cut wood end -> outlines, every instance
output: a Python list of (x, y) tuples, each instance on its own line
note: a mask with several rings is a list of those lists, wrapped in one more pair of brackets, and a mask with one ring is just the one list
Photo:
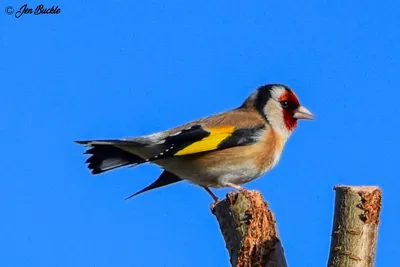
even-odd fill
[[(248, 190), (244, 191), (240, 191), (240, 192), (235, 191), (231, 191), (226, 195), (226, 199), (222, 200), (217, 203), (213, 203), (210, 207), (213, 214), (215, 214), (215, 210), (222, 208), (226, 205), (230, 207), (235, 206), (239, 206), (239, 207), (243, 205), (247, 206), (251, 205), (254, 208), (260, 208), (264, 209), (268, 207), (267, 203), (264, 201), (262, 196), (260, 192), (255, 190)], [(251, 202), (245, 205), (245, 203), (249, 201)]]
[(379, 222), (379, 217), (381, 209), (382, 192), (379, 188), (372, 191), (363, 191), (358, 193), (361, 197), (362, 204), (362, 208), (365, 212), (362, 219), (363, 219), (366, 224), (370, 223), (374, 223), (378, 224)]
[(371, 192), (375, 190), (380, 190), (381, 192), (381, 188), (378, 186), (357, 186), (339, 185), (335, 185), (334, 188), (335, 192), (337, 190), (350, 190), (353, 192), (361, 192), (359, 191), (367, 192)]
[(360, 208), (365, 211), (361, 218), (366, 224), (370, 223), (374, 223), (379, 224), (379, 217), (381, 209), (382, 195), (382, 189), (378, 186), (354, 186), (340, 185), (336, 185), (334, 188), (335, 191), (339, 191), (350, 192), (358, 194), (361, 198), (361, 203)]

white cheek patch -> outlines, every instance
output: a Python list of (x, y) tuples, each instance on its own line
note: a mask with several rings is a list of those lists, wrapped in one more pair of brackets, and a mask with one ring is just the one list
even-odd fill
[(273, 99), (270, 99), (265, 106), (263, 110), (267, 117), (267, 118), (271, 125), (274, 130), (281, 136), (286, 139), (290, 136), (291, 133), (287, 128), (285, 124), (283, 114), (283, 110), (279, 103)]

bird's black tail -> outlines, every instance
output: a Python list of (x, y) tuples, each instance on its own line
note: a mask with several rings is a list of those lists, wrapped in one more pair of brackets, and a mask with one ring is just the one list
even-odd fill
[(92, 174), (98, 174), (117, 168), (129, 165), (137, 165), (145, 162), (145, 160), (138, 156), (121, 149), (113, 145), (113, 140), (101, 142), (95, 141), (76, 141), (76, 143), (81, 144), (88, 146), (88, 150), (84, 153), (92, 155), (86, 160), (89, 170), (91, 170)]

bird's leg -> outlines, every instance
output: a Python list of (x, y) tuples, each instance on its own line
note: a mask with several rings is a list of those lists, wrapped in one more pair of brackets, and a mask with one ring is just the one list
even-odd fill
[(238, 190), (239, 191), (243, 191), (247, 190), (239, 185), (228, 182), (226, 182), (225, 181), (224, 186), (231, 187)]
[(203, 187), (206, 191), (213, 199), (215, 203), (219, 202), (220, 200), (208, 187), (204, 186)]

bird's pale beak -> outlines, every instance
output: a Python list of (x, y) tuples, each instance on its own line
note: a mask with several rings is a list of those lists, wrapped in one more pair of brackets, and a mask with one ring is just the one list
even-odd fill
[(299, 119), (313, 120), (314, 119), (314, 115), (306, 108), (303, 106), (301, 106), (296, 109), (294, 114), (293, 117)]

